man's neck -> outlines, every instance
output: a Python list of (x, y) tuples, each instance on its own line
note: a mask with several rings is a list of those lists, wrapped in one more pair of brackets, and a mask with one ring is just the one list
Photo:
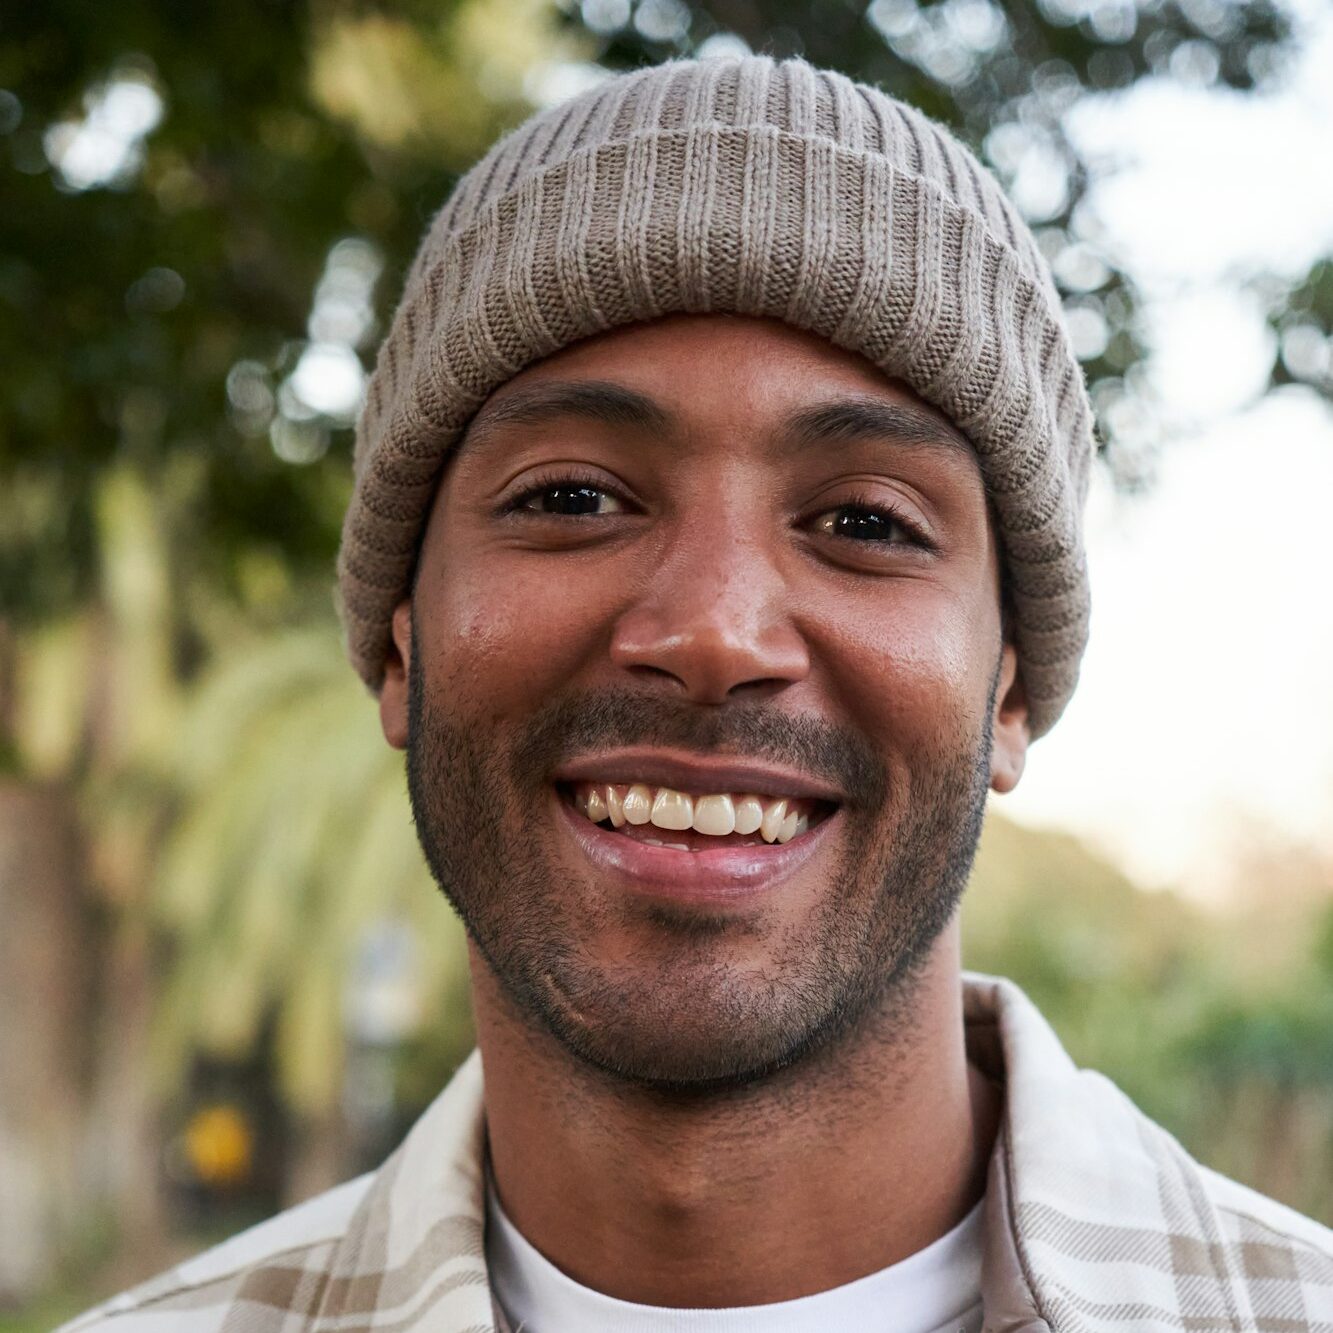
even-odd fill
[(826, 1059), (810, 1059), (754, 1087), (709, 1098), (675, 1098), (613, 1084), (516, 1019), (487, 970), (473, 962), (492, 1171), (506, 1212), (532, 1244), (575, 1280), (619, 1299), (657, 1306), (724, 1307), (781, 1301), (832, 1288), (888, 1266), (925, 1247), (955, 1225), (980, 1198), (998, 1117), (998, 1093), (965, 1061), (956, 927), (949, 928), (916, 978), (908, 1014), (881, 1014), (875, 1030), (860, 1030)]

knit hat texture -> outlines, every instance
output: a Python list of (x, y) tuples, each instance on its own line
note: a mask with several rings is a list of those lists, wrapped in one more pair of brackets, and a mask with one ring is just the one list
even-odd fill
[(974, 444), (994, 508), (1015, 618), (1016, 640), (1034, 736), (1050, 729), (1073, 694), (1090, 607), (1080, 521), (1093, 449), (1092, 412), (1049, 271), (1029, 229), (978, 160), (942, 128), (899, 100), (802, 61), (749, 57), (666, 63), (617, 77), (522, 124), (465, 174), (427, 231), (379, 355), (357, 430), (354, 495), (345, 518), (337, 570), (349, 656), (373, 691), (382, 685), (394, 606), (407, 594), (425, 522), (448, 453), (483, 400), (522, 368), (585, 336), (676, 312), (723, 312), (776, 318), (857, 352), (945, 413)]

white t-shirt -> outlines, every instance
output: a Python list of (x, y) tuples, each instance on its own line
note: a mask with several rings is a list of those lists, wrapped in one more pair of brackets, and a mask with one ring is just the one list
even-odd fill
[(983, 1203), (979, 1203), (954, 1229), (923, 1250), (889, 1267), (852, 1282), (814, 1295), (767, 1305), (719, 1309), (683, 1309), (648, 1306), (618, 1300), (577, 1283), (553, 1265), (525, 1239), (501, 1209), (494, 1187), (487, 1181), (486, 1257), (493, 1291), (515, 1333), (827, 1333), (831, 1330), (855, 1330), (859, 1333), (979, 1333), (982, 1321), (980, 1294)]

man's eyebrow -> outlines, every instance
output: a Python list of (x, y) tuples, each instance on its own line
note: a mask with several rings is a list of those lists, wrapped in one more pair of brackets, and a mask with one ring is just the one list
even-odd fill
[(979, 466), (979, 460), (973, 447), (965, 435), (950, 423), (911, 403), (897, 403), (869, 397), (854, 396), (838, 398), (799, 409), (788, 417), (782, 432), (797, 448), (814, 443), (849, 443), (880, 440), (911, 446), (944, 446), (964, 453), (973, 464)]
[(675, 426), (674, 416), (648, 396), (624, 386), (604, 381), (547, 381), (514, 388), (499, 399), (485, 403), (470, 423), (467, 433), (469, 439), (508, 427), (538, 425), (556, 416), (578, 417), (608, 425), (665, 433)]
[[(633, 428), (651, 434), (665, 435), (677, 428), (677, 418), (665, 407), (641, 392), (610, 381), (584, 380), (576, 381), (544, 381), (514, 388), (482, 406), (466, 430), (467, 440), (484, 440), (491, 432), (507, 428), (539, 425), (555, 417), (575, 417), (613, 426)], [(980, 464), (972, 445), (957, 427), (919, 406), (852, 394), (815, 403), (792, 412), (781, 425), (780, 436), (798, 450), (810, 445), (882, 441), (913, 447), (943, 446), (963, 453), (975, 466)]]

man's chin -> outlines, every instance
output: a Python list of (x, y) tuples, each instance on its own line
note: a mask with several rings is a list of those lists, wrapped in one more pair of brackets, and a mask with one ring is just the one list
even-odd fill
[(676, 976), (674, 980), (619, 988), (605, 980), (576, 984), (547, 972), (537, 1012), (532, 1015), (578, 1064), (616, 1083), (665, 1094), (707, 1096), (755, 1087), (823, 1050), (840, 1034), (846, 1011), (838, 1007), (815, 1014), (793, 1011), (793, 1005), (777, 1002), (770, 987), (761, 995), (739, 995), (736, 988), (718, 987), (716, 974), (706, 979)]
[(720, 1034), (686, 1041), (667, 1041), (640, 1033), (552, 1029), (571, 1057), (587, 1068), (615, 1083), (649, 1092), (681, 1096), (715, 1096), (761, 1085), (799, 1061), (802, 1051), (800, 1046), (765, 1052), (739, 1048), (733, 1037)]

